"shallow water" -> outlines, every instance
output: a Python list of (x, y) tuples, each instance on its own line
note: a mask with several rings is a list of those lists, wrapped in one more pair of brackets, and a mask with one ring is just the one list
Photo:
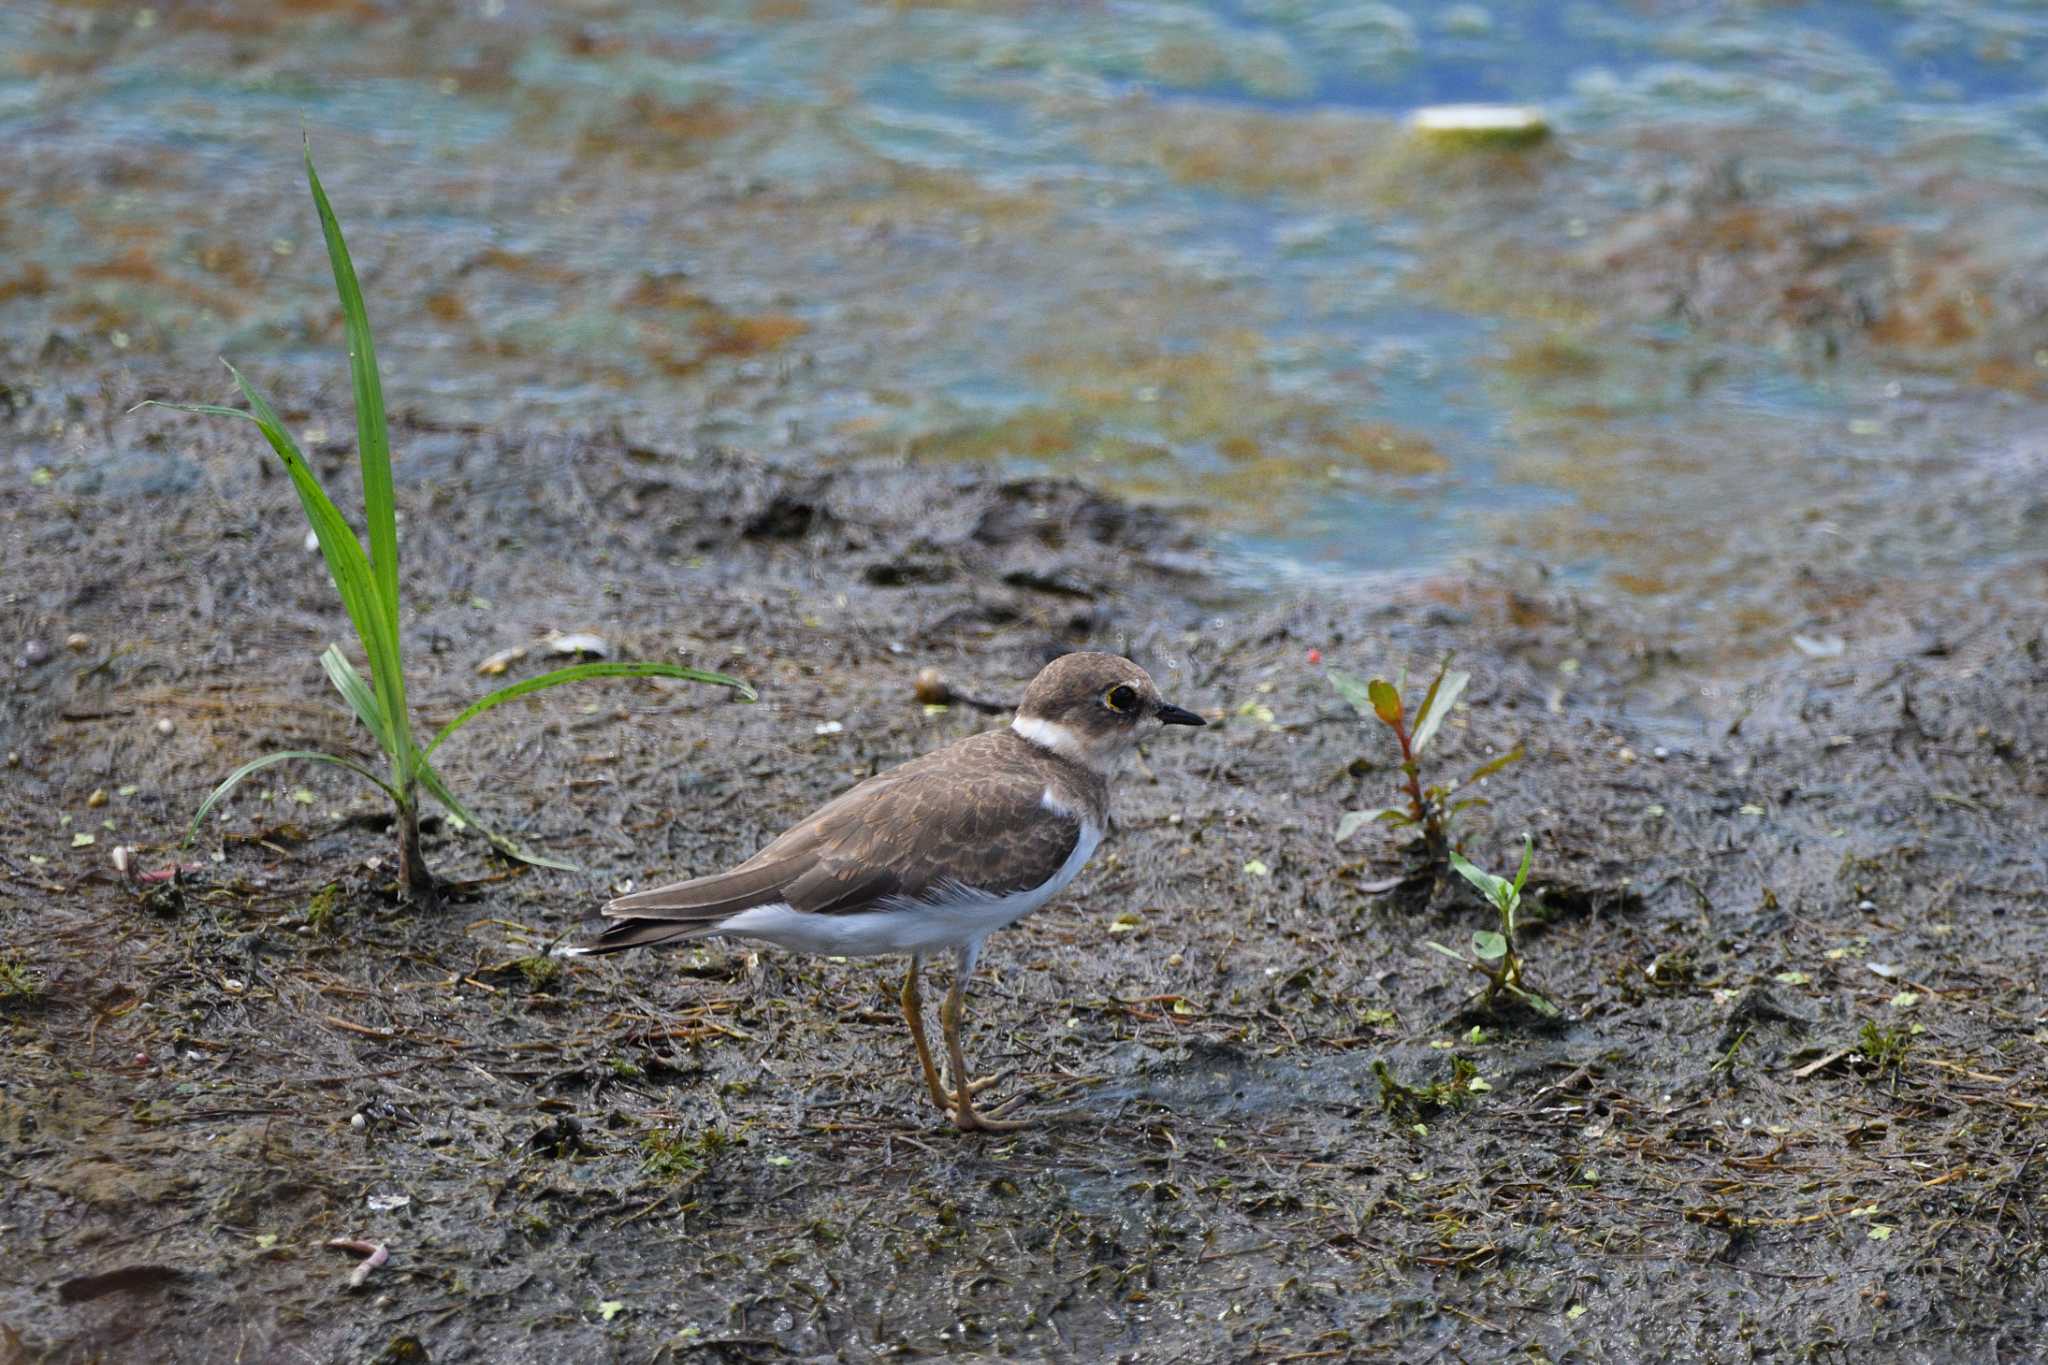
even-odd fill
[[(611, 429), (665, 451), (709, 441), (787, 458), (988, 459), (1069, 471), (1212, 519), (1239, 584), (1303, 575), (1347, 591), (1455, 575), (1472, 556), (1640, 602), (1645, 640), (1705, 678), (1828, 636), (1840, 603), (1906, 581), (1957, 586), (2047, 553), (2037, 403), (2048, 390), (2048, 311), (2035, 191), (2048, 160), (2048, 10), (1975, 4), (1155, 4), (873, 5), (824, 3), (383, 6), (309, 0), (278, 6), (11, 5), (0, 21), (0, 137), (17, 150), (0, 198), (0, 329), (14, 368), (61, 391), (68, 357), (131, 358), (140, 389), (225, 351), (260, 376), (290, 365), (337, 390), (333, 313), (296, 172), (296, 124), (309, 130), (367, 281), (395, 408), (446, 423)], [(1396, 119), (1417, 105), (1466, 99), (1539, 104), (1557, 129), (1549, 146), (1472, 164), (1418, 155)], [(12, 461), (125, 477), (131, 432), (56, 435)], [(1830, 272), (1831, 233), (1868, 246), (1861, 276)], [(1653, 698), (1683, 718), (1699, 710), (1692, 679)]]

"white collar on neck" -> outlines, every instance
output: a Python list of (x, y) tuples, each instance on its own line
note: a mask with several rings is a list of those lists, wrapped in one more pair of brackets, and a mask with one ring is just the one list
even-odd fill
[(1011, 722), (1013, 731), (1029, 742), (1043, 749), (1092, 769), (1099, 769), (1103, 766), (1096, 756), (1072, 729), (1045, 718), (1020, 714)]

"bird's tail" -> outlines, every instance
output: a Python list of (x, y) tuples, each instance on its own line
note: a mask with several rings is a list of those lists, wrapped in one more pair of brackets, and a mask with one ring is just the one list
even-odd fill
[(586, 943), (557, 949), (555, 955), (565, 957), (581, 957), (605, 955), (636, 947), (660, 945), (703, 938), (717, 932), (717, 925), (642, 918), (616, 918), (596, 938)]
[(560, 956), (590, 956), (701, 938), (717, 933), (723, 922), (742, 911), (782, 900), (789, 870), (779, 865), (750, 863), (729, 871), (631, 893), (608, 902), (604, 914), (612, 921), (597, 938), (585, 944), (558, 950)]

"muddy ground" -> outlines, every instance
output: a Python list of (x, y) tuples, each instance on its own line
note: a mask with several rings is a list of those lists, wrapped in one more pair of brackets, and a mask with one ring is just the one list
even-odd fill
[[(315, 655), (345, 629), (288, 489), (244, 432), (169, 414), (121, 416), (113, 394), (67, 414), (134, 453), (111, 477), (74, 467), (0, 489), (6, 551), (0, 1116), (0, 1356), (10, 1360), (751, 1360), (948, 1354), (1081, 1360), (2029, 1358), (2048, 1327), (2048, 999), (2048, 718), (2039, 565), (1957, 600), (1837, 584), (1848, 625), (1897, 649), (1759, 673), (1748, 720), (1687, 747), (1635, 732), (1623, 704), (1657, 664), (1571, 589), (1480, 571), (1379, 601), (1225, 593), (1194, 533), (1071, 483), (878, 464), (827, 473), (711, 450), (399, 423), (409, 661), (421, 720), (438, 724), (481, 688), (477, 662), (552, 629), (601, 632), (624, 657), (679, 657), (751, 678), (762, 702), (642, 682), (564, 690), (490, 716), (449, 746), (443, 768), (483, 814), (587, 872), (524, 872), (443, 827), (427, 843), (439, 872), (468, 884), (438, 912), (396, 904), (376, 805), (332, 768), (279, 769), (251, 781), (189, 851), (175, 844), (204, 790), (242, 758), (289, 746), (368, 752), (321, 678)], [(565, 965), (536, 954), (589, 926), (608, 886), (718, 867), (861, 775), (1002, 717), (919, 705), (912, 679), (937, 666), (965, 693), (1011, 698), (1046, 657), (1080, 646), (1128, 650), (1214, 725), (1151, 742), (1118, 791), (1117, 834), (1072, 892), (991, 944), (971, 998), (969, 1053), (1044, 1121), (1015, 1137), (960, 1137), (928, 1107), (893, 999), (899, 962), (823, 962), (737, 944)], [(1375, 892), (1411, 864), (1395, 835), (1330, 838), (1341, 811), (1389, 796), (1391, 750), (1332, 694), (1308, 652), (1360, 672), (1420, 671), (1452, 648), (1475, 679), (1435, 758), (1446, 773), (1523, 744), (1461, 828), (1465, 848), (1494, 866), (1531, 830), (1540, 921), (1525, 932), (1530, 976), (1569, 1016), (1559, 1027), (1471, 1010), (1472, 979), (1419, 945), (1486, 925), (1469, 892), (1428, 878)], [(379, 1242), (391, 1258), (356, 1289), (334, 1237)], [(116, 845), (144, 872), (190, 864), (175, 881), (132, 886), (114, 871)], [(332, 390), (280, 395), (300, 423), (345, 401)], [(30, 391), (11, 404), (19, 439), (53, 419)], [(346, 444), (317, 458), (337, 490), (354, 490)]]

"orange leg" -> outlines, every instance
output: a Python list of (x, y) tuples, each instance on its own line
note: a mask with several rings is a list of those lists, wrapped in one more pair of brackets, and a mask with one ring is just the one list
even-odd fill
[(899, 1002), (910, 1029), (924, 1076), (935, 1104), (944, 1112), (951, 1112), (951, 1098), (943, 1086), (928, 1043), (922, 1016), (922, 1002), (918, 986), (921, 959), (914, 954), (899, 995)]
[(1022, 1098), (1017, 1096), (988, 1114), (979, 1113), (972, 1104), (973, 1094), (1000, 1078), (990, 1077), (978, 1082), (967, 1082), (968, 1070), (959, 1037), (959, 1029), (964, 1008), (965, 985), (972, 958), (963, 952), (962, 969), (958, 971), (941, 1008), (942, 1031), (953, 1075), (961, 1084), (951, 1096), (951, 1115), (957, 1127), (963, 1131), (1007, 1132), (1026, 1127), (1027, 1121), (1006, 1119), (1000, 1116)]

